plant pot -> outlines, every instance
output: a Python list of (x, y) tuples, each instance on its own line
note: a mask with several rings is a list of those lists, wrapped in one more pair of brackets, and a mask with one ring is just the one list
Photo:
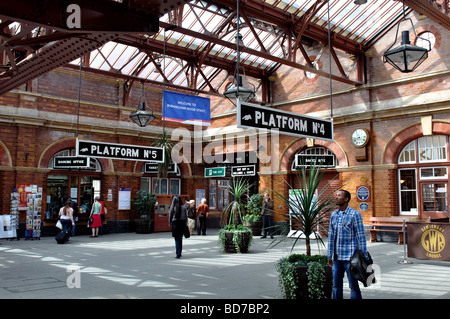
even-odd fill
[(147, 219), (138, 219), (134, 220), (135, 225), (135, 229), (136, 233), (141, 234), (147, 234), (152, 232), (151, 221)]
[[(298, 266), (297, 269), (298, 280), (296, 284), (297, 288), (295, 291), (296, 295), (296, 299), (310, 299), (308, 289), (307, 266)], [(325, 266), (325, 282), (323, 290), (324, 290), (325, 298), (331, 299), (332, 295), (332, 270), (330, 266)]]
[(254, 237), (255, 236), (259, 236), (261, 235), (263, 222), (262, 221), (258, 221), (252, 222), (244, 221), (243, 224), (245, 226), (251, 230)]
[[(226, 231), (225, 234), (225, 240), (223, 246), (223, 248), (224, 252), (231, 253), (237, 253), (238, 251), (233, 240), (233, 238), (235, 234), (235, 232), (231, 231)], [(251, 231), (245, 232), (239, 231), (241, 232), (239, 232), (242, 237), (241, 244), (240, 242), (239, 248), (239, 252), (241, 253), (247, 253), (250, 245), (251, 237)]]

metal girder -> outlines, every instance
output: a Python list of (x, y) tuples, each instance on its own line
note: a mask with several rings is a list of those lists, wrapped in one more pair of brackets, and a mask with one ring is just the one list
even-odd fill
[(99, 34), (86, 35), (82, 37), (74, 37), (67, 39), (61, 40), (52, 45), (43, 48), (19, 62), (12, 68), (0, 74), (0, 95), (8, 92), (29, 81), (54, 69), (64, 65), (84, 55), (110, 41), (114, 40), (119, 35), (110, 33), (108, 34)]
[[(245, 11), (247, 15), (265, 21), (269, 22), (282, 28), (287, 30), (292, 29), (297, 33), (304, 27), (300, 24), (296, 25), (293, 15), (271, 5), (257, 0), (245, 0), (240, 5), (240, 10)], [(336, 48), (350, 54), (356, 55), (365, 51), (366, 48), (362, 45), (347, 38), (341, 35), (335, 33), (332, 45)], [(304, 36), (325, 44), (328, 40), (328, 29), (309, 22), (307, 27), (303, 31)], [(219, 7), (225, 7), (235, 9), (236, 5), (236, 0), (209, 0), (209, 2), (214, 4)]]
[[(125, 75), (121, 73), (115, 73), (111, 71), (107, 71), (86, 67), (82, 67), (82, 71), (106, 76), (110, 76), (125, 80), (129, 80), (135, 82), (146, 83), (157, 86), (163, 87), (163, 83), (161, 82), (151, 80), (147, 79), (143, 79), (138, 77), (129, 75)], [(166, 83), (165, 86), (171, 88), (182, 91), (215, 96), (223, 97), (223, 95), (213, 91), (200, 90), (178, 85), (173, 84), (169, 83)], [(79, 70), (79, 66), (71, 64), (64, 66), (75, 70)]]
[(72, 0), (68, 1), (52, 0), (16, 0), (12, 1), (0, 1), (0, 10), (1, 14), (15, 21), (31, 23), (47, 27), (56, 30), (68, 32), (72, 31), (79, 32), (121, 32), (156, 33), (159, 29), (159, 16), (154, 14), (149, 14), (145, 12), (140, 12), (126, 4), (108, 0)]
[[(442, 26), (449, 30), (450, 30), (450, 26), (449, 7), (449, 1), (447, 0), (437, 1), (433, 0), (404, 0), (405, 5), (417, 12), (425, 15)], [(402, 0), (395, 0), (400, 1)]]
[[(322, 76), (329, 77), (329, 73), (316, 69), (312, 67), (303, 65), (290, 60), (285, 59), (274, 56), (267, 53), (256, 50), (244, 46), (240, 48), (241, 52), (244, 52), (267, 59), (281, 64), (288, 65), (295, 68), (314, 73)], [(172, 30), (185, 34), (201, 39), (213, 42), (217, 44), (233, 49), (235, 48), (234, 44), (221, 40), (217, 38), (189, 30), (178, 26), (174, 26)], [(362, 83), (355, 81), (351, 80), (346, 77), (331, 75), (332, 79), (338, 81), (349, 84), (354, 85), (361, 85)], [(253, 69), (246, 65), (246, 74), (256, 78), (260, 78), (270, 75), (258, 69), (259, 74), (253, 74), (255, 70), (251, 70)], [(161, 27), (167, 27), (170, 25), (161, 22)], [(231, 69), (228, 70), (233, 70), (234, 66), (234, 62)], [(218, 60), (217, 58), (214, 60)]]

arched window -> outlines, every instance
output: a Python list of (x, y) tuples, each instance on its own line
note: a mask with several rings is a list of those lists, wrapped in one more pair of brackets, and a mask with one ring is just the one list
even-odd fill
[(434, 135), (421, 137), (411, 142), (401, 150), (398, 160), (398, 181), (400, 209), (400, 214), (405, 215), (417, 215), (422, 219), (430, 218), (435, 219), (448, 218), (449, 178), (448, 172), (450, 167), (449, 152), (449, 137), (444, 135)]
[[(333, 152), (325, 147), (318, 146), (316, 147), (311, 147), (303, 149), (297, 152), (297, 154), (302, 155), (322, 156), (325, 155), (332, 157), (332, 160), (333, 164), (331, 165), (327, 165), (328, 168), (333, 168), (339, 166), (339, 164), (337, 158)], [(292, 171), (296, 171), (296, 160), (294, 159), (292, 163), (291, 168)]]

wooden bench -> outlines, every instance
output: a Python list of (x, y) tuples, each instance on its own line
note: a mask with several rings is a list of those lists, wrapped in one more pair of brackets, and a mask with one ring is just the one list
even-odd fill
[(404, 244), (403, 222), (405, 219), (405, 232), (406, 230), (406, 223), (410, 220), (406, 218), (394, 217), (370, 217), (369, 221), (372, 222), (368, 225), (374, 227), (371, 229), (369, 229), (371, 238), (370, 242), (377, 242), (377, 232), (398, 232), (398, 245)]

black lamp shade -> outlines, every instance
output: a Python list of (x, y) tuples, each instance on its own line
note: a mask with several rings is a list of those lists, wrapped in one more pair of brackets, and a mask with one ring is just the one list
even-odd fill
[(428, 50), (424, 48), (413, 45), (410, 44), (409, 37), (409, 31), (402, 31), (402, 43), (397, 47), (393, 49), (386, 51), (383, 56), (384, 58), (384, 62), (390, 64), (398, 70), (404, 73), (408, 73), (414, 71), (428, 56)]
[(132, 114), (129, 115), (130, 117), (138, 126), (143, 127), (147, 126), (148, 124), (156, 118), (153, 114), (153, 112), (150, 112), (146, 110), (145, 106), (145, 102), (141, 102), (141, 107)]
[(238, 76), (237, 86), (231, 86), (228, 90), (224, 92), (224, 96), (228, 99), (235, 105), (234, 101), (238, 98), (242, 99), (240, 100), (246, 102), (247, 102), (251, 100), (255, 97), (255, 92), (252, 90), (248, 88), (242, 86), (242, 77)]

